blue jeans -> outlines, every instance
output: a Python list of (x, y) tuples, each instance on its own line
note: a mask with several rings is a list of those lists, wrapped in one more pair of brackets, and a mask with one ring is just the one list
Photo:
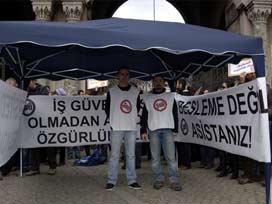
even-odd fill
[(136, 182), (136, 177), (137, 179), (135, 168), (135, 145), (136, 141), (137, 131), (112, 131), (111, 134), (111, 154), (109, 162), (108, 173), (108, 183), (110, 183), (116, 185), (117, 181), (119, 165), (120, 150), (123, 139), (124, 141), (125, 148), (126, 162), (126, 173), (128, 185), (132, 184), (132, 183)]
[(150, 146), (152, 158), (152, 168), (154, 175), (154, 180), (157, 181), (164, 181), (164, 176), (162, 172), (160, 161), (161, 153), (161, 146), (162, 146), (164, 154), (165, 160), (166, 158), (167, 163), (169, 178), (169, 179), (171, 183), (176, 182), (174, 183), (179, 183), (179, 178), (180, 176), (177, 163), (175, 159), (175, 146), (173, 138), (172, 130), (170, 129), (157, 129), (159, 130), (149, 131)]

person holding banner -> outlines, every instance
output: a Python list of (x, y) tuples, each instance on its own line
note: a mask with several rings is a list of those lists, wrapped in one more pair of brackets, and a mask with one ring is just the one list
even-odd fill
[[(38, 174), (40, 174), (41, 153), (41, 149), (43, 148), (32, 148), (30, 152), (31, 153), (31, 157), (32, 165), (30, 171), (25, 174), (26, 176), (30, 176)], [(49, 95), (49, 93), (46, 87), (39, 84), (38, 84), (36, 79), (32, 79), (31, 81), (30, 79), (29, 85), (27, 89), (28, 93), (28, 95)], [(56, 165), (57, 167), (56, 160), (56, 148), (52, 147), (49, 147), (45, 150), (47, 150), (47, 154), (49, 167), (48, 174), (50, 175), (54, 175), (56, 172)]]
[(18, 84), (16, 79), (11, 77), (7, 79), (6, 82), (8, 84), (11, 86), (18, 88)]
[(111, 128), (112, 128), (111, 135), (111, 152), (108, 170), (108, 180), (105, 189), (108, 190), (112, 190), (115, 186), (117, 182), (118, 170), (121, 145), (124, 139), (126, 161), (126, 175), (129, 188), (137, 189), (141, 189), (141, 186), (137, 183), (136, 179), (137, 179), (135, 167), (135, 147), (137, 132), (137, 118), (138, 112), (140, 108), (140, 101), (139, 90), (129, 84), (129, 71), (127, 67), (123, 67), (119, 69), (118, 74), (119, 85), (111, 88), (107, 94), (105, 111), (108, 119), (109, 119)]
[(175, 146), (174, 142), (173, 135), (177, 135), (178, 129), (178, 123), (177, 106), (175, 101), (174, 94), (170, 93), (165, 93), (165, 81), (163, 77), (159, 75), (153, 77), (153, 90), (151, 94), (149, 94), (143, 98), (144, 102), (144, 106), (142, 115), (141, 120), (141, 136), (143, 140), (147, 140), (147, 128), (150, 142), (150, 146), (152, 158), (152, 168), (154, 175), (154, 179), (153, 188), (158, 189), (162, 188), (164, 184), (164, 178), (161, 167), (160, 160), (161, 150), (161, 146), (162, 146), (165, 158), (167, 162), (169, 178), (170, 182), (170, 188), (177, 192), (182, 190), (179, 180), (180, 176), (177, 163), (175, 157)]
[[(250, 158), (244, 157), (242, 161), (243, 175), (240, 175), (242, 176), (238, 178), (238, 183), (242, 185), (249, 183), (258, 182), (262, 180), (264, 175), (262, 175), (261, 170), (264, 166), (263, 164), (257, 161)], [(244, 72), (240, 74), (240, 84), (246, 83), (252, 81), (256, 79), (256, 74), (254, 73), (246, 73)]]

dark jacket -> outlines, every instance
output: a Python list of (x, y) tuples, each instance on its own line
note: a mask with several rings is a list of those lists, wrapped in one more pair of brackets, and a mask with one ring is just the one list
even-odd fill
[(49, 95), (49, 93), (46, 87), (39, 84), (37, 84), (36, 88), (33, 89), (29, 88), (28, 88), (27, 92), (28, 90), (28, 95)]

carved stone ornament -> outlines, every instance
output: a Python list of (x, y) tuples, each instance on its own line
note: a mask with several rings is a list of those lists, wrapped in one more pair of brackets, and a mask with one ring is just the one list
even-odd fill
[(248, 16), (249, 20), (250, 20), (254, 23), (260, 22), (262, 23), (266, 23), (268, 18), (271, 14), (271, 7), (270, 9), (268, 8), (253, 8), (248, 11)]
[(38, 20), (49, 21), (51, 17), (52, 6), (52, 2), (50, 1), (35, 1), (33, 0), (32, 3), (33, 11), (35, 12), (36, 20)]
[(63, 8), (64, 14), (65, 12), (66, 20), (67, 22), (71, 22), (80, 21), (81, 19), (82, 14), (83, 10), (83, 5), (82, 1), (62, 1)]

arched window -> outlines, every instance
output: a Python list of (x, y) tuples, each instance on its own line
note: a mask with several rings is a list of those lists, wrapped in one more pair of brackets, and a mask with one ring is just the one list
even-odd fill
[(185, 23), (183, 18), (176, 8), (170, 4), (170, 3), (165, 0), (129, 0), (121, 6), (114, 14), (113, 17), (115, 17), (137, 19), (151, 20), (162, 21), (174, 22)]

